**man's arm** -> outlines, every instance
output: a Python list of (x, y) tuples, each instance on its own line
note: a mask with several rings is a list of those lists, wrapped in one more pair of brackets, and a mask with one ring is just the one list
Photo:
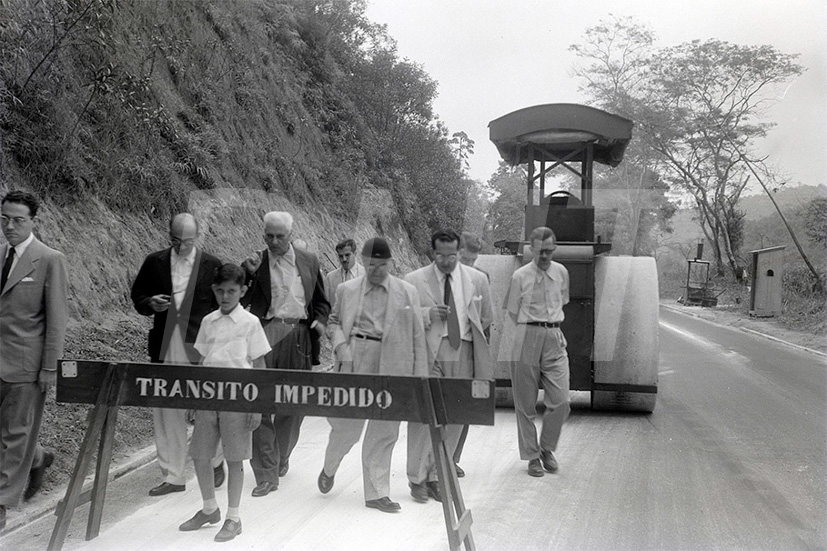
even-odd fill
[(68, 320), (68, 306), (67, 302), (68, 290), (68, 274), (65, 262), (65, 257), (62, 253), (58, 252), (48, 259), (44, 291), (46, 332), (43, 352), (38, 380), (41, 391), (47, 391), (50, 386), (54, 385), (56, 379), (57, 361), (63, 354), (66, 327)]

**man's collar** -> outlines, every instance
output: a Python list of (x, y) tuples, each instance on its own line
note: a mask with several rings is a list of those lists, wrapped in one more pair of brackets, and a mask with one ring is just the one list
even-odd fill
[(389, 286), (390, 276), (388, 275), (382, 282), (378, 284), (374, 284), (368, 280), (367, 274), (365, 276), (363, 282), (363, 287), (366, 292), (373, 287), (383, 287), (386, 291), (390, 292)]
[[(435, 262), (432, 263), (433, 268), (437, 277), (440, 282), (444, 280), (446, 274), (439, 269)], [(451, 273), (452, 278), (456, 279), (459, 275), (458, 271), (460, 268), (460, 264), (458, 261)]]
[(196, 249), (194, 246), (191, 251), (185, 257), (181, 257), (175, 250), (173, 247), (171, 250), (171, 260), (173, 264), (181, 260), (182, 260), (190, 264), (194, 262), (194, 260), (196, 253)]
[(29, 245), (35, 240), (34, 233), (30, 233), (28, 237), (17, 245), (12, 247), (10, 243), (8, 248), (15, 248), (15, 255), (19, 258), (25, 252)]
[(295, 266), (296, 262), (296, 256), (294, 248), (292, 244), (290, 244), (286, 252), (282, 255), (275, 255), (269, 250), (269, 256), (272, 262), (276, 262), (280, 258), (281, 258), (288, 262), (290, 265)]

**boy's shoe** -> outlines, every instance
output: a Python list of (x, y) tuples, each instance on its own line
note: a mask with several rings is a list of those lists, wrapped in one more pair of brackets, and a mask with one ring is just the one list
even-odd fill
[(268, 481), (266, 481), (257, 485), (252, 491), (252, 497), (261, 497), (265, 496), (274, 491), (278, 490), (278, 485)]
[(201, 509), (190, 519), (179, 526), (179, 531), (192, 531), (200, 529), (204, 525), (208, 523), (211, 524), (215, 524), (219, 522), (221, 518), (220, 510), (218, 509), (209, 514), (205, 514)]
[(540, 477), (544, 476), (544, 472), (541, 463), (540, 459), (537, 458), (529, 460), (528, 466), (528, 472), (529, 476), (536, 477)]
[(428, 496), (436, 501), (441, 502), (442, 500), (440, 488), (438, 482), (434, 481), (430, 481), (426, 483), (427, 491)]
[(215, 536), (214, 541), (219, 542), (225, 542), (233, 539), (242, 533), (242, 526), (241, 521), (235, 521), (230, 519), (226, 519), (222, 528)]

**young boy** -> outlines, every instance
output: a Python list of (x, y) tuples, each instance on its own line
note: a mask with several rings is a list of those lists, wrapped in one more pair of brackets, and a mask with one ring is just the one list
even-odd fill
[[(244, 480), (243, 461), (252, 457), (252, 432), (260, 422), (262, 414), (197, 410), (194, 416), (195, 425), (190, 448), (203, 501), (203, 508), (178, 528), (182, 531), (195, 531), (205, 524), (217, 524), (221, 517), (216, 499), (211, 461), (220, 438), (228, 467), (228, 507), (225, 523), (215, 537), (216, 542), (230, 541), (241, 534), (242, 528), (239, 512), (241, 494)], [(257, 317), (244, 310), (238, 303), (246, 291), (244, 269), (232, 264), (225, 264), (218, 270), (212, 288), (220, 308), (204, 317), (194, 345), (202, 357), (202, 365), (214, 367), (263, 368), (263, 357), (272, 349)]]

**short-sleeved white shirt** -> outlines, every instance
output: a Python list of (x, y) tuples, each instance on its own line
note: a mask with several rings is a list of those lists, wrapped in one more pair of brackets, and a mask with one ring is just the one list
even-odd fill
[(534, 261), (518, 269), (513, 273), (510, 287), (506, 299), (505, 306), (509, 314), (516, 316), (517, 323), (540, 322), (562, 322), (564, 318), (563, 306), (569, 302), (569, 273), (563, 265), (552, 261), (547, 270), (540, 270)]
[(238, 305), (228, 314), (222, 314), (220, 310), (213, 311), (203, 318), (194, 346), (203, 357), (202, 365), (216, 367), (253, 368), (252, 362), (270, 352), (271, 348), (264, 331), (258, 318)]

